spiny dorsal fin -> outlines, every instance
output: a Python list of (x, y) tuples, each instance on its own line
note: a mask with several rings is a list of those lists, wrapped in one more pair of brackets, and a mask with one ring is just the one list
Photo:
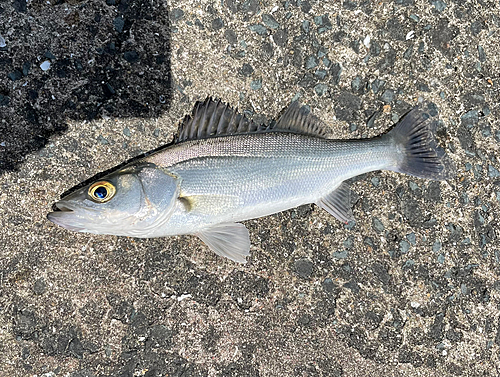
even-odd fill
[(207, 138), (242, 134), (272, 132), (287, 132), (296, 133), (313, 136), (324, 137), (325, 133), (320, 121), (295, 101), (289, 106), (276, 124), (266, 125), (258, 125), (226, 104), (208, 97), (204, 102), (198, 101), (195, 105), (191, 115), (185, 117), (180, 126), (175, 141), (177, 143), (183, 142), (188, 140), (205, 139)]

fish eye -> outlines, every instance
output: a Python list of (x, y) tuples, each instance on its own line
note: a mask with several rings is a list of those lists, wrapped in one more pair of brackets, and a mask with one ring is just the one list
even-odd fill
[(115, 195), (116, 191), (115, 186), (109, 182), (105, 181), (100, 181), (93, 184), (89, 187), (88, 194), (90, 198), (94, 201), (99, 203), (103, 203), (108, 201)]

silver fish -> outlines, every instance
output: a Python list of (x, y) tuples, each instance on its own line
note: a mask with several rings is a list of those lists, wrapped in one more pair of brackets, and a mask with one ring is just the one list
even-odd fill
[(249, 232), (241, 221), (265, 216), (309, 203), (315, 203), (343, 222), (353, 220), (349, 198), (350, 188), (345, 181), (352, 177), (375, 170), (390, 170), (429, 179), (442, 180), (453, 176), (453, 166), (435, 142), (431, 126), (436, 124), (422, 109), (414, 108), (390, 132), (375, 138), (359, 140), (334, 140), (325, 138), (322, 123), (293, 101), (275, 125), (259, 126), (219, 101), (208, 99), (196, 104), (191, 116), (185, 116), (173, 144), (129, 164), (63, 198), (56, 204), (57, 210), (48, 214), (48, 220), (73, 231), (145, 238), (189, 234), (198, 236), (216, 253), (244, 264), (250, 249)]

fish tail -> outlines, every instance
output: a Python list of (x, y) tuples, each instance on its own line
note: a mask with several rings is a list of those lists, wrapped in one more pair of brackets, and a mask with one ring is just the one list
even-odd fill
[(397, 150), (400, 155), (396, 167), (391, 170), (427, 179), (438, 180), (445, 180), (454, 176), (454, 167), (451, 161), (442, 148), (437, 145), (434, 134), (437, 122), (419, 108), (417, 107), (404, 116), (386, 136), (392, 138)]

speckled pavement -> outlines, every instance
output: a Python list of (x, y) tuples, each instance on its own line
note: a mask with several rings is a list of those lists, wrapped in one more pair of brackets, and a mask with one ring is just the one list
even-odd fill
[[(498, 376), (500, 372), (500, 155), (499, 92), (500, 82), (500, 6), (498, 1), (421, 0), (369, 1), (286, 1), (269, 4), (255, 0), (195, 1), (120, 0), (12, 1), (0, 3), (0, 376), (77, 377), (120, 376)], [(187, 236), (146, 240), (72, 233), (49, 222), (44, 218), (60, 195), (71, 187), (130, 158), (170, 142), (180, 119), (190, 111), (195, 101), (211, 96), (220, 98), (262, 123), (277, 117), (292, 99), (298, 99), (327, 124), (332, 138), (365, 138), (383, 133), (408, 110), (420, 102), (441, 118), (436, 137), (458, 168), (455, 180), (437, 183), (389, 172), (374, 172), (352, 180), (353, 209), (357, 223), (345, 226), (313, 204), (246, 223), (251, 233), (252, 254), (245, 266), (215, 256), (198, 238)]]

